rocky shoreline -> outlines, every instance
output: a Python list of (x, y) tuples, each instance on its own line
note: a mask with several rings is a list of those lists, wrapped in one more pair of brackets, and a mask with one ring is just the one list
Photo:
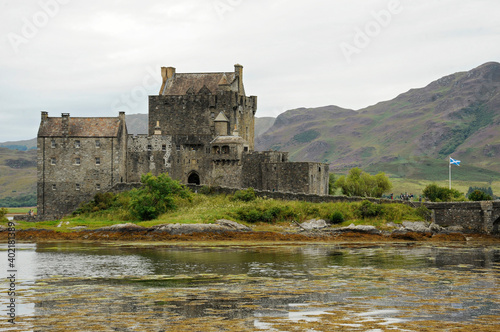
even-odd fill
[[(444, 228), (437, 225), (423, 222), (404, 222), (400, 224), (389, 224), (389, 230), (380, 230), (373, 226), (362, 225), (334, 228), (323, 220), (311, 220), (300, 224), (296, 223), (297, 228), (293, 231), (278, 232), (264, 231), (255, 232), (249, 227), (233, 221), (222, 219), (213, 224), (165, 224), (148, 227), (143, 227), (131, 223), (114, 225), (92, 230), (76, 226), (71, 232), (61, 232), (52, 230), (31, 228), (16, 231), (16, 240), (21, 241), (37, 242), (58, 241), (207, 241), (266, 241), (289, 242), (326, 242), (330, 241), (367, 242), (422, 241), (476, 241), (500, 242), (500, 237), (481, 234), (469, 234), (457, 227)], [(0, 241), (6, 241), (8, 233), (6, 228), (0, 226)]]

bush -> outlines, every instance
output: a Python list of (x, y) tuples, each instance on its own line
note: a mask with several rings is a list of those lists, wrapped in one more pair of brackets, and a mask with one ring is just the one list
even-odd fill
[(252, 188), (247, 188), (249, 189), (242, 190), (238, 190), (233, 196), (233, 200), (237, 200), (247, 202), (252, 201), (256, 199), (256, 195), (254, 189)]
[(328, 219), (329, 219), (332, 224), (339, 224), (345, 221), (344, 215), (339, 211), (335, 211), (330, 215)]
[(476, 190), (474, 191), (468, 195), (468, 199), (472, 201), (479, 201), (492, 200), (492, 196), (489, 195), (484, 192), (479, 190)]
[(291, 220), (296, 219), (297, 215), (291, 207), (287, 206), (275, 206), (269, 208), (257, 207), (249, 209), (243, 208), (237, 210), (236, 214), (239, 219), (250, 223), (263, 222), (267, 222), (269, 223), (278, 221)]
[(329, 173), (329, 195), (335, 195), (336, 191), (337, 191), (336, 180), (335, 175), (333, 173)]
[(463, 199), (463, 195), (459, 191), (455, 189), (451, 189), (443, 187), (440, 187), (435, 184), (431, 184), (426, 186), (423, 191), (423, 195), (428, 199), (433, 202), (445, 202)]
[(0, 222), (6, 222), (8, 221), (7, 217), (5, 217), (8, 212), (9, 211), (5, 208), (0, 208)]
[(381, 205), (372, 203), (372, 202), (365, 200), (366, 201), (362, 201), (358, 209), (358, 214), (363, 218), (371, 217), (375, 217), (379, 216), (382, 212), (383, 209)]
[(117, 195), (108, 192), (106, 193), (97, 193), (91, 201), (86, 203), (82, 203), (79, 208), (72, 213), (73, 216), (81, 214), (85, 214), (107, 210), (115, 206), (115, 203), (117, 199)]
[(176, 200), (180, 198), (185, 199), (191, 199), (191, 192), (184, 186), (177, 181), (173, 180), (166, 174), (162, 174), (157, 177), (154, 176), (150, 173), (141, 176), (141, 181), (144, 185), (139, 189), (131, 190), (130, 212), (133, 216), (141, 220), (151, 220), (157, 218), (159, 215), (171, 210), (177, 209)]
[(372, 197), (381, 197), (383, 193), (388, 191), (392, 188), (392, 184), (384, 173), (378, 173), (377, 175), (373, 176), (365, 172), (358, 168), (354, 168), (350, 170), (348, 175), (339, 177), (335, 183), (335, 186), (341, 188), (343, 194), (349, 196)]
[(431, 220), (431, 212), (429, 209), (422, 205), (416, 209), (417, 215), (423, 218), (424, 220), (429, 221)]

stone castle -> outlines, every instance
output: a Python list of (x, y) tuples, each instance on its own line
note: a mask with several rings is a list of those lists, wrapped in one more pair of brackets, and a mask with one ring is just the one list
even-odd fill
[(158, 95), (149, 96), (148, 135), (128, 135), (124, 112), (120, 112), (118, 117), (72, 117), (66, 112), (60, 117), (49, 117), (47, 112), (42, 112), (37, 140), (38, 150), (37, 181), (38, 215), (41, 220), (58, 218), (75, 210), (82, 202), (89, 201), (96, 193), (109, 191), (127, 184), (140, 182), (141, 175), (149, 172), (155, 175), (166, 173), (181, 183), (238, 188), (253, 188), (262, 190), (328, 195), (328, 164), (312, 162), (289, 162), (287, 152), (272, 151), (254, 152), (254, 118), (257, 108), (257, 96), (246, 96), (243, 84), (243, 67), (235, 64), (233, 72), (203, 73), (177, 73), (174, 67), (161, 67), (162, 84)]

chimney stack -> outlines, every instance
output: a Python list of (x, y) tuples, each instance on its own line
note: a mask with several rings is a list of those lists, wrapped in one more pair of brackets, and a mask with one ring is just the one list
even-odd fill
[(48, 113), (49, 112), (43, 111), (41, 113), (41, 122), (44, 123), (48, 118)]
[(64, 137), (68, 137), (69, 135), (69, 122), (70, 114), (68, 113), (62, 113), (62, 134)]
[(162, 95), (164, 91), (166, 86), (167, 80), (173, 78), (175, 75), (176, 69), (173, 67), (161, 67), (162, 82), (162, 86), (161, 86), (159, 95)]
[(235, 67), (235, 75), (238, 79), (238, 93), (241, 95), (245, 95), (244, 89), (243, 86), (243, 66), (239, 64), (235, 64), (234, 69)]

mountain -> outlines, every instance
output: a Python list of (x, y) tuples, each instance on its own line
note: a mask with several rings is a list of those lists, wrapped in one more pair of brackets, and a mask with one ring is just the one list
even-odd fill
[(415, 177), (426, 178), (447, 176), (447, 169), (438, 176), (435, 168), (445, 162), (450, 154), (461, 161), (478, 177), (492, 177), (499, 180), (500, 164), (498, 160), (500, 153), (500, 63), (491, 62), (467, 72), (460, 72), (441, 78), (420, 89), (413, 89), (393, 99), (357, 111), (333, 106), (307, 109), (303, 108), (290, 110), (278, 116), (273, 126), (256, 140), (256, 149), (261, 150), (273, 149), (290, 152), (290, 158), (295, 161), (311, 160), (329, 163), (333, 171), (342, 171), (357, 166), (376, 171), (381, 170), (395, 176)]

